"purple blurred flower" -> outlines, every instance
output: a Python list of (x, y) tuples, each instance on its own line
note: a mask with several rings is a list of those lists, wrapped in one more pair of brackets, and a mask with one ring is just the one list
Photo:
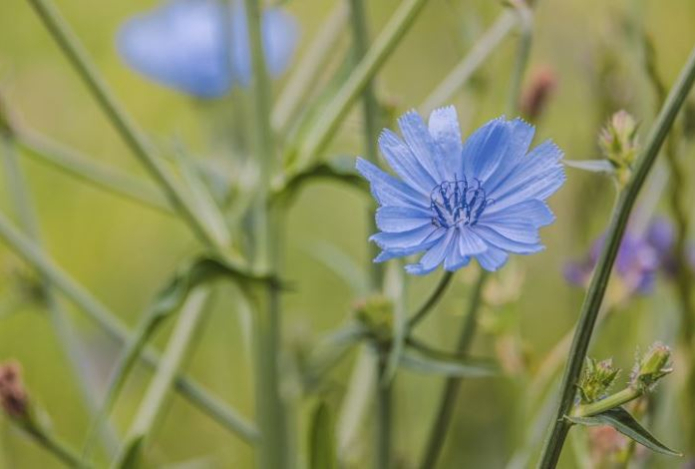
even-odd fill
[[(628, 229), (624, 237), (617, 256), (614, 269), (617, 275), (630, 294), (636, 293), (647, 294), (653, 290), (657, 274), (660, 270), (670, 277), (675, 276), (676, 266), (674, 249), (675, 235), (673, 226), (667, 219), (659, 217), (653, 220), (643, 234)], [(593, 245), (587, 256), (581, 260), (568, 263), (564, 270), (565, 279), (571, 284), (579, 286), (586, 286), (589, 282), (606, 238), (603, 235)], [(688, 251), (688, 264), (695, 267), (695, 246), (689, 246)]]

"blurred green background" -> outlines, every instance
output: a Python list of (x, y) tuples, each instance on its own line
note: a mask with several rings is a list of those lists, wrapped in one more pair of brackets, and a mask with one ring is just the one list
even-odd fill
[[(653, 38), (662, 75), (671, 84), (695, 40), (695, 2), (688, 0), (655, 1), (539, 0), (528, 76), (543, 66), (552, 69), (558, 84), (538, 125), (538, 139), (553, 138), (571, 160), (597, 157), (596, 131), (616, 106), (624, 106), (638, 117), (645, 132), (653, 118), (654, 100), (643, 73), (634, 27), (641, 24)], [(30, 183), (48, 250), (60, 265), (132, 326), (170, 272), (198, 247), (181, 222), (85, 185), (26, 157), (22, 162)], [(570, 169), (566, 186), (550, 201), (558, 221), (542, 233), (547, 250), (530, 258), (516, 258), (499, 276), (498, 289), (488, 291), (489, 301), (475, 347), (476, 355), (492, 355), (504, 349), (504, 337), (511, 335), (524, 362), (532, 369), (546, 351), (574, 325), (583, 292), (566, 284), (561, 274), (564, 261), (580, 256), (605, 225), (615, 192), (607, 179)], [(147, 177), (95, 104), (24, 0), (2, 0), (0, 7), (0, 89), (26, 125), (82, 151), (95, 160)], [(356, 299), (347, 284), (307, 252), (318, 242), (329, 242), (345, 251), (361, 265), (367, 265), (366, 197), (344, 187), (319, 183), (306, 189), (288, 214), (285, 272), (296, 288), (285, 296), (284, 333), (287, 344), (302, 343), (345, 322)], [(201, 156), (224, 151), (211, 141), (212, 129), (224, 128), (232, 98), (214, 104), (200, 103), (147, 81), (126, 67), (116, 54), (113, 37), (122, 20), (156, 3), (131, 0), (112, 1), (62, 0), (55, 2), (81, 38), (112, 88), (141, 127), (157, 140), (178, 139)], [(418, 106), (504, 8), (499, 2), (486, 0), (432, 0), (377, 78), (378, 95), (401, 111)], [(28, 302), (0, 320), (0, 360), (14, 358), (21, 362), (32, 398), (48, 410), (56, 432), (78, 448), (90, 420), (44, 311)], [(511, 377), (470, 381), (463, 386), (441, 467), (503, 468), (529, 423), (522, 417), (524, 373)], [(190, 373), (250, 418), (254, 408), (250, 359), (234, 290), (222, 287), (200, 344), (189, 365)], [(227, 433), (176, 395), (148, 453), (156, 467), (200, 459), (202, 467), (251, 468), (253, 459), (251, 447)], [(669, 285), (660, 284), (655, 295), (635, 302), (600, 333), (593, 350), (596, 357), (614, 356), (617, 363), (628, 369), (637, 346), (643, 349), (656, 339), (672, 341), (676, 313)], [(394, 445), (400, 467), (415, 467), (443, 379), (402, 373), (397, 376)], [(504, 111), (515, 42), (514, 35), (504, 42), (455, 100), (465, 133)], [(444, 302), (423, 327), (423, 336), (442, 346), (453, 343), (473, 275), (464, 269)], [(57, 461), (2, 420), (0, 424), (0, 468), (59, 468)], [(102, 388), (117, 348), (74, 307), (69, 312), (90, 346), (91, 371)], [(289, 0), (285, 6), (298, 17), (303, 29), (299, 58), (335, 2), (323, 0)], [(126, 429), (151, 374), (140, 368), (129, 382), (115, 411), (117, 428)], [(353, 156), (362, 153), (360, 114), (355, 112), (345, 123), (330, 152)], [(11, 297), (18, 281), (14, 274), (21, 263), (0, 244), (0, 296)], [(400, 2), (396, 0), (367, 1), (372, 33), (378, 30)], [(416, 305), (436, 282), (435, 276), (410, 280), (411, 305)], [(338, 404), (350, 371), (350, 359), (332, 373)], [(678, 448), (678, 433), (673, 424), (661, 423), (656, 433)], [(654, 457), (652, 466), (677, 467), (673, 459)], [(295, 438), (300, 446), (306, 445), (305, 424), (300, 424)], [(0, 194), (0, 208), (11, 213), (6, 191)], [(569, 449), (561, 467), (575, 467)], [(159, 333), (156, 342), (163, 345), (168, 329)], [(288, 75), (274, 83), (279, 93)], [(658, 392), (669, 393), (670, 382)]]

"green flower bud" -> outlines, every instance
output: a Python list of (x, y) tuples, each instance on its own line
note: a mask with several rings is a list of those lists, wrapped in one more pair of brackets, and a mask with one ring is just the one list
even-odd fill
[(374, 295), (364, 300), (355, 306), (355, 316), (371, 333), (374, 338), (379, 342), (388, 342), (391, 338), (393, 325), (394, 307), (393, 302), (388, 298), (382, 295)]
[(604, 157), (612, 163), (616, 170), (616, 176), (620, 185), (623, 186), (629, 179), (631, 175), (632, 165), (639, 151), (639, 147), (637, 135), (638, 125), (636, 121), (630, 114), (622, 110), (613, 115), (599, 135), (599, 145), (603, 153)]
[(592, 403), (604, 398), (620, 372), (620, 370), (613, 367), (612, 359), (608, 359), (601, 361), (597, 361), (591, 358), (587, 358), (584, 372), (578, 386), (581, 400), (583, 404)]
[(631, 378), (630, 386), (643, 392), (651, 391), (658, 381), (665, 376), (673, 371), (671, 365), (671, 349), (667, 346), (658, 342), (651, 347), (635, 365)]

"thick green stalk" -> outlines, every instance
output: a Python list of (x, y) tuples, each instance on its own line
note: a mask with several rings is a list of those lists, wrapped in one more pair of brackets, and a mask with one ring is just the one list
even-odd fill
[[(113, 339), (121, 344), (127, 343), (132, 336), (132, 332), (104, 305), (89, 292), (61, 269), (40, 249), (14, 228), (4, 215), (0, 214), (0, 238), (15, 251), (15, 253), (44, 276), (59, 290), (79, 307)], [(247, 422), (234, 411), (217, 398), (211, 395), (191, 379), (183, 375), (179, 375), (176, 382), (177, 389), (192, 403), (216, 421), (248, 442), (256, 442), (258, 435), (254, 425)], [(153, 368), (159, 363), (159, 357), (150, 347), (142, 356), (144, 363)]]
[(86, 51), (53, 4), (48, 0), (28, 0), (42, 21), (89, 89), (94, 97), (127, 145), (161, 187), (173, 206), (203, 242), (222, 252), (230, 243), (231, 239), (220, 213), (217, 219), (205, 221), (200, 217), (196, 202), (181, 186), (173, 173), (152, 150), (152, 146), (141, 133), (117, 101), (89, 57)]
[[(258, 467), (266, 469), (278, 469), (294, 467), (289, 443), (287, 411), (280, 389), (281, 380), (279, 362), (281, 338), (281, 325), (280, 320), (281, 298), (277, 288), (269, 286), (255, 319), (256, 345), (256, 406), (262, 444), (257, 455)], [(261, 12), (259, 0), (245, 0), (253, 73), (253, 93), (255, 125), (255, 154), (260, 166), (260, 175), (253, 216), (254, 224), (255, 248), (254, 263), (256, 268), (275, 273), (279, 267), (278, 243), (281, 239), (280, 227), (276, 215), (269, 212), (268, 199), (272, 174), (275, 164), (275, 148), (270, 120), (271, 110), (271, 89), (266, 67), (261, 28)]]
[(695, 47), (672, 90), (653, 126), (643, 150), (635, 165), (633, 176), (627, 184), (620, 195), (607, 232), (605, 245), (602, 251), (588, 291), (585, 298), (562, 383), (557, 412), (539, 462), (539, 468), (547, 469), (556, 467), (570, 424), (563, 418), (571, 411), (576, 390), (575, 386), (579, 378), (594, 328), (624, 231), (635, 202), (682, 105), (695, 81)]
[[(419, 467), (423, 469), (433, 469), (436, 465), (444, 443), (447, 431), (454, 413), (454, 407), (461, 383), (461, 378), (447, 378), (445, 386), (442, 391), (434, 422), (431, 426), (423, 457)], [(462, 326), (455, 351), (458, 354), (466, 354), (469, 350), (475, 335), (479, 311), (482, 303), (482, 291), (488, 275), (482, 270), (473, 290), (465, 320)]]
[(356, 66), (346, 81), (336, 94), (325, 110), (322, 117), (310, 132), (298, 151), (298, 160), (294, 161), (293, 172), (301, 171), (304, 167), (311, 163), (326, 146), (351, 107), (399, 43), (427, 2), (427, 0), (403, 0), (364, 57)]
[[(98, 404), (95, 395), (95, 391), (84, 374), (80, 365), (83, 360), (84, 349), (81, 339), (70, 323), (66, 312), (62, 306), (49, 280), (42, 275), (41, 284), (41, 289), (49, 316), (59, 342), (63, 349), (71, 366), (72, 372), (76, 379), (77, 386), (86, 404), (88, 412), (92, 415), (96, 415)], [(40, 232), (39, 223), (30, 196), (16, 153), (15, 142), (12, 136), (0, 135), (3, 150), (7, 185), (11, 192), (13, 201), (23, 229), (27, 236), (40, 246)], [(106, 450), (115, 450), (117, 439), (111, 427), (100, 427), (104, 445)]]
[(435, 289), (432, 293), (411, 317), (408, 321), (408, 330), (412, 330), (418, 323), (424, 319), (431, 310), (442, 298), (453, 278), (454, 274), (451, 272), (445, 272)]
[[(379, 105), (375, 95), (373, 79), (369, 79), (366, 84), (362, 93), (364, 124), (365, 157), (374, 164), (378, 164), (378, 156), (377, 143), (379, 131)], [(368, 51), (369, 45), (369, 36), (365, 8), (363, 0), (350, 0), (351, 11), (350, 15), (353, 35), (353, 47), (357, 60), (362, 60)], [(375, 244), (370, 243), (370, 284), (373, 291), (379, 291), (383, 278), (383, 269), (381, 264), (371, 262), (378, 254), (379, 249)], [(376, 233), (376, 226), (374, 212), (376, 207), (373, 202), (367, 212), (369, 235)]]
[(436, 88), (432, 91), (419, 108), (424, 114), (428, 114), (437, 107), (449, 101), (464, 85), (479, 68), (502, 41), (514, 28), (520, 16), (513, 12), (505, 10), (492, 25), (476, 42), (468, 53), (452, 70)]
[(39, 162), (48, 164), (76, 178), (117, 195), (122, 196), (141, 204), (166, 213), (171, 213), (170, 205), (161, 195), (157, 188), (136, 178), (107, 166), (95, 162), (74, 150), (58, 144), (32, 131), (20, 130), (15, 133), (18, 147)]
[(124, 446), (111, 467), (118, 468), (127, 468), (124, 462), (137, 458), (136, 452), (141, 452), (160, 418), (165, 405), (169, 400), (172, 385), (185, 360), (189, 355), (206, 315), (207, 303), (211, 293), (209, 287), (200, 287), (191, 293), (182, 307), (177, 323), (151, 382), (127, 433)]
[(387, 368), (388, 353), (380, 353), (379, 360), (379, 364), (377, 368), (377, 377), (374, 384), (376, 392), (376, 420), (377, 424), (376, 467), (380, 469), (388, 469), (391, 465), (392, 417), (392, 382), (384, 382), (383, 376), (386, 372)]

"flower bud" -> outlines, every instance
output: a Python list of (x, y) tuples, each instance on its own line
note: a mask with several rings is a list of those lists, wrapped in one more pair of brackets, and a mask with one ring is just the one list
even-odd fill
[(582, 403), (585, 404), (595, 402), (605, 397), (608, 391), (615, 381), (620, 371), (620, 370), (613, 367), (612, 359), (607, 359), (599, 362), (591, 358), (587, 358), (584, 373), (578, 387)]
[(26, 421), (30, 419), (28, 396), (21, 379), (21, 369), (18, 363), (14, 362), (8, 362), (0, 365), (0, 404), (9, 417), (17, 420)]
[(630, 114), (622, 110), (613, 115), (606, 126), (601, 132), (599, 136), (599, 145), (604, 155), (616, 168), (619, 181), (622, 185), (627, 181), (631, 173), (631, 167), (639, 149), (637, 134), (638, 124)]
[(390, 299), (382, 295), (374, 295), (367, 298), (355, 306), (355, 313), (357, 320), (361, 322), (371, 333), (378, 342), (385, 342), (391, 339), (394, 309), (394, 305)]
[(645, 392), (652, 390), (653, 388), (660, 379), (673, 371), (670, 363), (671, 355), (671, 349), (667, 346), (658, 342), (652, 346), (636, 364), (632, 373), (630, 385), (635, 388)]
[(556, 75), (552, 69), (546, 67), (537, 69), (534, 73), (528, 85), (523, 91), (519, 105), (521, 114), (527, 119), (532, 122), (536, 122), (545, 109), (557, 85), (557, 79)]

